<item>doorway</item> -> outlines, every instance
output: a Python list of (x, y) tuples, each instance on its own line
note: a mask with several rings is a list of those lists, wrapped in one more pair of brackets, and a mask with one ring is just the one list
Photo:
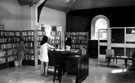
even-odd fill
[(101, 44), (100, 48), (101, 48), (105, 48), (103, 49), (101, 50), (99, 50), (99, 44), (98, 39), (105, 40), (107, 44), (107, 33), (103, 32), (99, 33), (100, 28), (101, 29), (105, 29), (109, 28), (109, 21), (107, 17), (103, 15), (99, 15), (95, 16), (92, 20), (91, 25), (91, 40), (90, 38), (89, 43), (90, 47), (89, 45), (90, 51), (90, 57), (103, 58), (106, 56), (102, 56), (98, 55), (100, 51), (104, 50), (104, 49), (106, 49), (107, 46), (105, 45), (102, 46)]

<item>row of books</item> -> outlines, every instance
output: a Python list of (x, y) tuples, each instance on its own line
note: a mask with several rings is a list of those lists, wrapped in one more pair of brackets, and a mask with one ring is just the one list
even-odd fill
[(42, 36), (43, 35), (43, 31), (39, 30), (37, 30), (37, 34), (38, 36)]
[(2, 37), (4, 38), (0, 38), (0, 43), (8, 43), (15, 42), (19, 42), (20, 40), (20, 38), (18, 37)]
[(0, 31), (0, 37), (3, 37), (5, 33), (4, 31)]
[(61, 32), (59, 31), (51, 31), (51, 35), (54, 36), (60, 36), (61, 34)]
[(7, 37), (5, 38), (4, 39), (5, 44), (6, 43), (13, 42), (19, 42), (20, 40), (20, 38), (18, 37)]
[(85, 32), (67, 32), (67, 34), (72, 35), (87, 35), (89, 33)]
[(33, 36), (34, 35), (34, 31), (23, 31), (22, 34), (22, 36)]
[(8, 58), (8, 62), (14, 61), (18, 59), (17, 58), (16, 56), (11, 56), (9, 57)]
[(33, 48), (26, 50), (28, 51), (27, 54), (34, 54), (34, 49)]
[(42, 40), (42, 36), (38, 36), (37, 39), (37, 41), (41, 41)]
[(0, 43), (5, 43), (5, 41), (4, 37), (2, 38), (0, 38)]
[(5, 44), (1, 44), (0, 47), (1, 50), (11, 48), (15, 48), (19, 47), (19, 43), (9, 43)]
[(7, 51), (0, 50), (0, 57), (4, 57), (6, 52)]
[(56, 44), (60, 44), (60, 40), (50, 40), (49, 43), (53, 45)]
[(26, 54), (25, 56), (25, 60), (34, 60), (35, 57), (30, 54)]
[(0, 31), (0, 36), (21, 36), (22, 33), (22, 36), (33, 36), (34, 35), (34, 31), (32, 30), (30, 31)]
[(76, 39), (83, 40), (87, 38), (87, 36), (85, 35), (80, 36), (76, 35), (71, 35), (72, 40), (73, 39)]
[(77, 49), (81, 47), (83, 47), (87, 49), (88, 47), (88, 45), (79, 45), (75, 44), (77, 45), (72, 44), (71, 47), (72, 49), (76, 49), (77, 47)]
[(33, 47), (34, 49), (34, 42), (25, 42), (25, 47), (28, 48), (28, 47), (31, 48)]
[(24, 36), (23, 39), (25, 41), (34, 41), (34, 36)]
[(0, 35), (1, 37), (4, 36), (20, 36), (20, 31), (0, 31)]
[(17, 54), (17, 50), (15, 49), (8, 49), (6, 52), (8, 56), (16, 55)]
[(77, 40), (72, 40), (72, 44), (88, 44), (88, 40), (81, 40), (75, 39)]
[(6, 58), (0, 58), (0, 64), (5, 63), (6, 63)]

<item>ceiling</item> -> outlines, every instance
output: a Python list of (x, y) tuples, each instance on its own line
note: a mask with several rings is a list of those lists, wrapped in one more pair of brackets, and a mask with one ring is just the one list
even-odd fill
[[(46, 3), (43, 5), (46, 7), (62, 11), (66, 12), (66, 13), (71, 10), (87, 9), (95, 8), (108, 7), (124, 6), (135, 6), (135, 0), (46, 0)], [(37, 3), (41, 0), (18, 0), (19, 4), (22, 5), (28, 5), (32, 6), (32, 5)]]

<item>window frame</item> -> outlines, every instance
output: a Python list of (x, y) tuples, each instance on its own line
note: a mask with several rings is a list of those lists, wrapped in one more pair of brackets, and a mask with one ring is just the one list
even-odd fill
[(106, 16), (102, 15), (98, 15), (96, 16), (92, 19), (91, 26), (91, 40), (99, 40), (95, 38), (95, 27), (96, 29), (95, 25), (96, 23), (99, 19), (103, 19), (106, 20), (107, 24), (107, 27), (108, 29), (110, 24), (108, 18)]

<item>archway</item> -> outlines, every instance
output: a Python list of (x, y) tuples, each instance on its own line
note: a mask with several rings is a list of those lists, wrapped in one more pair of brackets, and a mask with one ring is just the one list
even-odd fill
[[(98, 40), (98, 30), (101, 29), (105, 29), (109, 28), (109, 21), (107, 17), (103, 15), (98, 15), (94, 17), (91, 23), (91, 40)], [(100, 36), (101, 39), (107, 39), (107, 33), (100, 33), (104, 36)]]
[[(99, 43), (98, 39), (100, 38), (100, 40), (105, 40), (106, 42), (107, 38), (107, 33), (106, 29), (109, 28), (109, 21), (107, 17), (103, 15), (99, 15), (95, 16), (92, 20), (91, 25), (91, 39), (89, 41), (90, 57), (94, 58), (92, 57), (100, 58), (100, 56), (98, 56), (100, 52), (99, 46), (98, 42)], [(107, 46), (102, 46), (102, 50), (106, 49)], [(100, 31), (99, 33), (99, 29), (103, 29), (103, 31), (100, 30), (101, 32)], [(104, 52), (103, 50), (102, 52)]]

